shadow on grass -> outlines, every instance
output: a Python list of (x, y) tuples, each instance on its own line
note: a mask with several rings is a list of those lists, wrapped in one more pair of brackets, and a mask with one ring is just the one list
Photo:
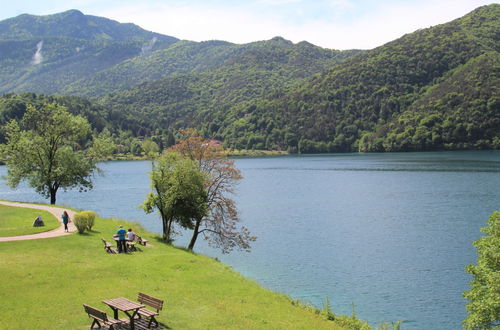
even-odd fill
[(166, 245), (173, 246), (172, 241), (169, 241), (164, 239), (160, 236), (156, 236), (155, 235), (154, 240), (158, 243)]
[(197, 255), (197, 253), (192, 250), (191, 250), (184, 246), (175, 245), (173, 241), (168, 241), (164, 240), (161, 236), (158, 236), (154, 237), (154, 240), (160, 244), (166, 245), (192, 254)]
[[(142, 318), (140, 319), (134, 319), (134, 328), (137, 329), (173, 329), (166, 324), (159, 322), (159, 324), (156, 328), (154, 323), (153, 323), (151, 328), (148, 328), (149, 320), (149, 319)], [(117, 326), (116, 329), (121, 329), (119, 330), (126, 329), (130, 329), (130, 325), (128, 324), (122, 324), (124, 325)]]

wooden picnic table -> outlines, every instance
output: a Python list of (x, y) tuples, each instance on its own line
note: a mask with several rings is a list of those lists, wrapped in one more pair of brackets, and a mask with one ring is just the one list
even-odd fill
[(134, 329), (134, 319), (140, 309), (145, 307), (145, 306), (136, 302), (123, 297), (113, 298), (115, 299), (104, 300), (103, 303), (109, 306), (113, 310), (115, 319), (118, 319), (118, 310), (122, 311), (129, 317), (130, 321), (130, 329)]

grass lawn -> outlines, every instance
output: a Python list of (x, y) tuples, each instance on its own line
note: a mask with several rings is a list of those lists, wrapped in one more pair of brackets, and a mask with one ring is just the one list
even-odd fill
[[(33, 234), (48, 231), (54, 229), (60, 226), (59, 221), (51, 214), (47, 211), (23, 208), (11, 207), (3, 205), (0, 205), (0, 237), (6, 237)], [(45, 225), (42, 227), (33, 227), (33, 221), (40, 215)]]
[[(228, 266), (210, 258), (185, 251), (161, 243), (156, 235), (143, 230), (137, 225), (118, 220), (97, 218), (93, 232), (82, 235), (76, 234), (48, 239), (8, 242), (0, 242), (0, 314), (2, 318), (2, 329), (87, 329), (92, 322), (84, 312), (82, 304), (89, 304), (112, 315), (111, 309), (103, 304), (102, 300), (123, 296), (135, 300), (139, 291), (155, 296), (165, 301), (164, 309), (157, 320), (172, 329), (341, 329), (336, 321), (328, 321), (323, 313), (312, 308), (296, 304), (287, 296), (275, 293), (240, 275)], [(132, 228), (152, 244), (135, 253), (114, 255), (105, 253), (101, 237), (110, 241), (119, 224)], [(0, 218), (6, 218), (8, 209), (1, 207)]]

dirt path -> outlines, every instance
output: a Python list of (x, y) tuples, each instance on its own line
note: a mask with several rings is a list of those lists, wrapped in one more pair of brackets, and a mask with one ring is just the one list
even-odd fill
[(34, 234), (18, 236), (6, 237), (0, 237), (0, 242), (9, 241), (27, 240), (36, 239), (56, 237), (61, 236), (68, 235), (76, 231), (76, 227), (74, 226), (73, 219), (75, 212), (68, 209), (66, 210), (70, 217), (71, 221), (68, 225), (69, 232), (67, 234), (64, 230), (64, 224), (63, 226), (61, 215), (65, 208), (54, 207), (45, 205), (40, 205), (21, 203), (2, 201), (0, 201), (0, 204), (10, 206), (44, 210), (47, 211), (55, 216), (61, 224), (61, 226), (53, 230), (45, 232)]

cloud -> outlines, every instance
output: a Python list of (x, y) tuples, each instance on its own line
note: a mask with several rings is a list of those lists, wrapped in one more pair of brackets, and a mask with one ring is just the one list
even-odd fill
[(480, 5), (487, 4), (489, 0), (450, 0), (390, 1), (322, 0), (315, 1), (287, 0), (257, 0), (246, 2), (177, 2), (173, 4), (143, 1), (139, 4), (111, 8), (106, 11), (100, 11), (98, 15), (115, 19), (121, 22), (133, 22), (146, 29), (184, 39), (199, 41), (216, 39), (239, 43), (245, 43), (260, 40), (266, 40), (278, 35), (295, 42), (305, 40), (323, 47), (337, 49), (371, 49), (419, 29), (443, 23), (464, 15)]
[(303, 0), (260, 0), (256, 2), (258, 3), (256, 4), (269, 5), (273, 6), (278, 5), (286, 5), (294, 3), (298, 3), (302, 1)]

